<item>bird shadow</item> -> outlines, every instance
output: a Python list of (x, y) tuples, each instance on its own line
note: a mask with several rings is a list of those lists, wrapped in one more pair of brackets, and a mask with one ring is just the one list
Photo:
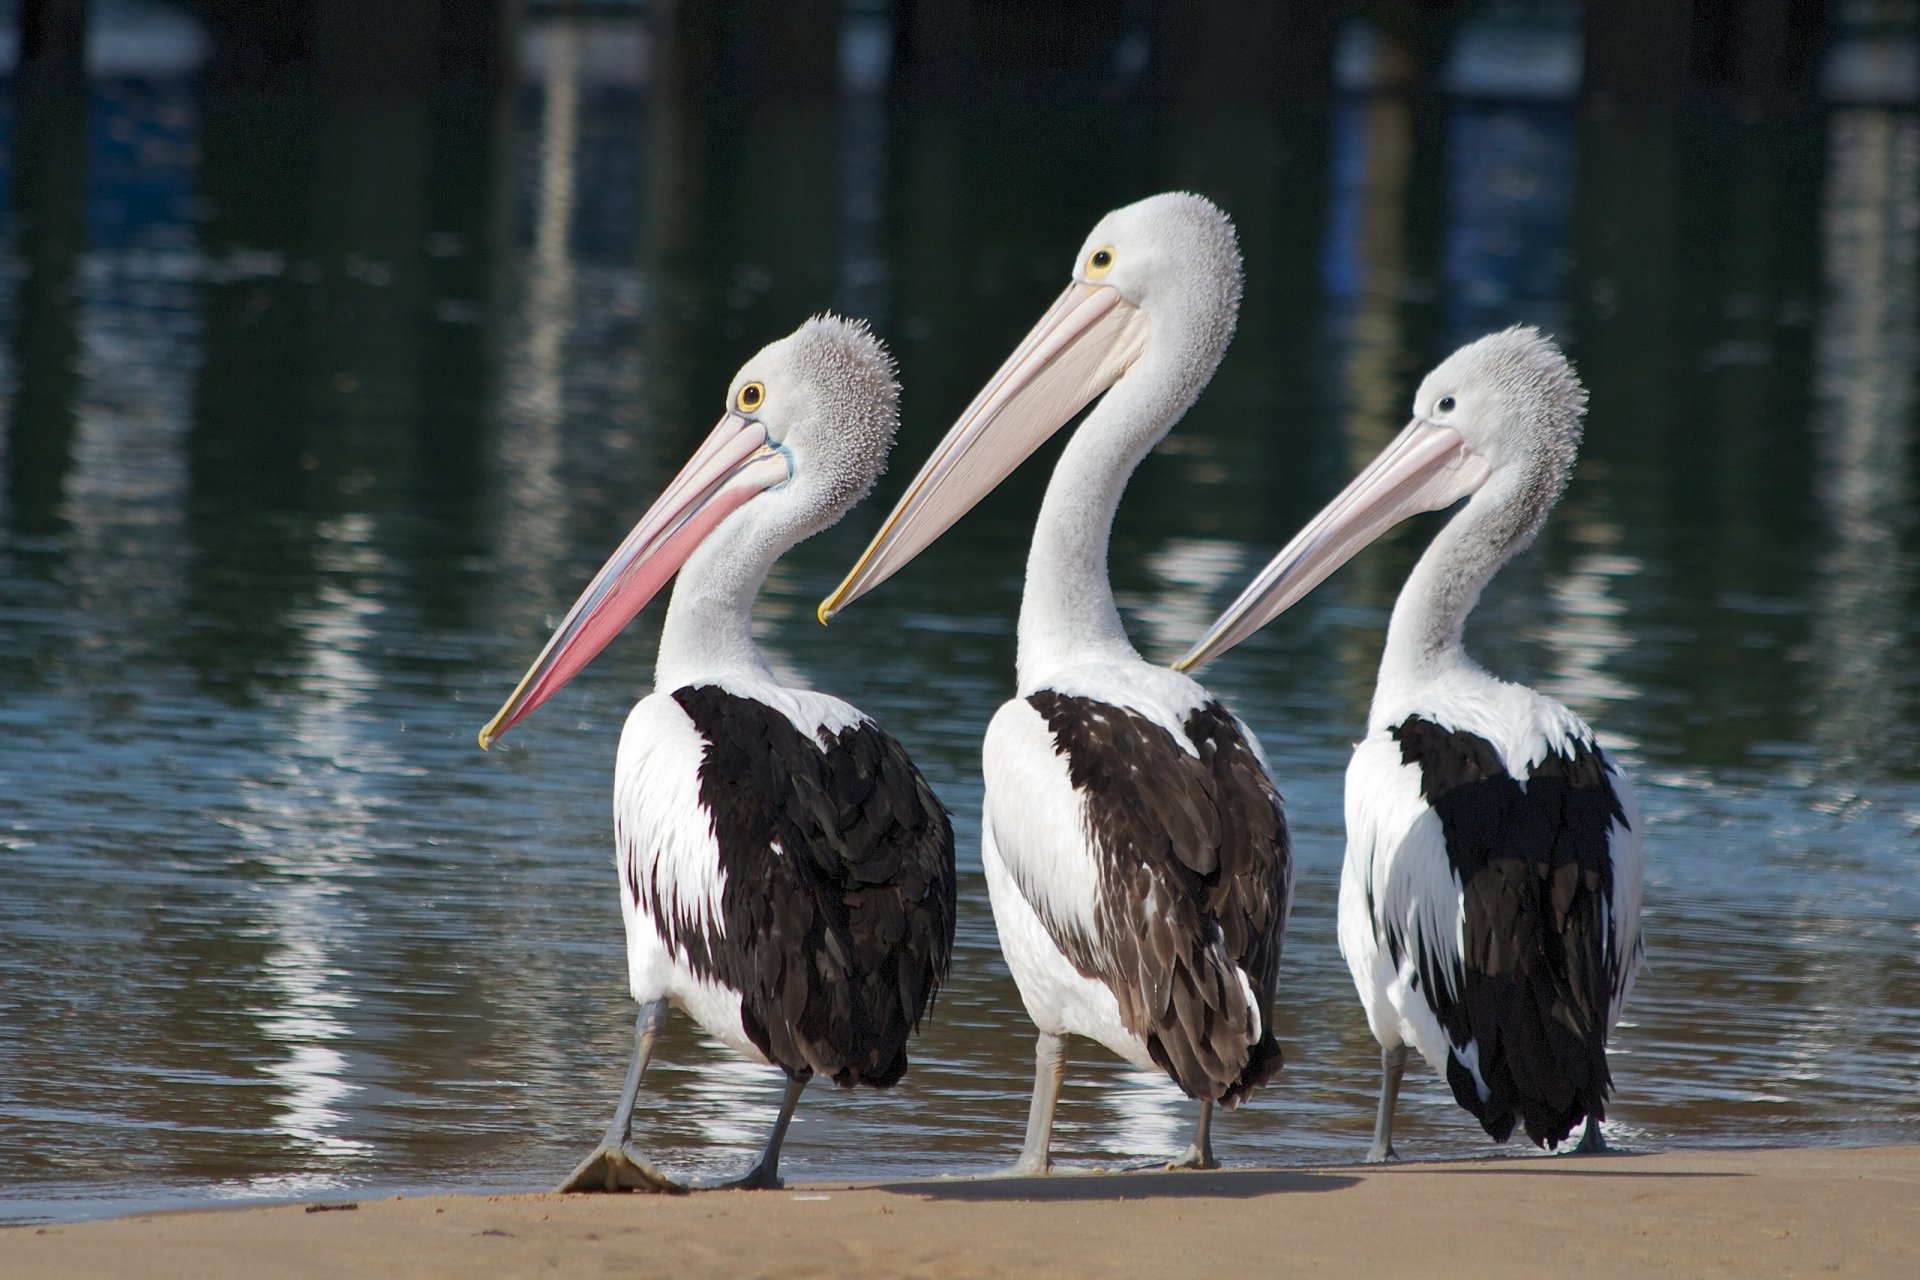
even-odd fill
[(1331, 1191), (1358, 1184), (1360, 1178), (1345, 1174), (1272, 1169), (1193, 1172), (1062, 1172), (1040, 1177), (995, 1177), (939, 1179), (874, 1185), (871, 1190), (953, 1202), (1027, 1201), (1032, 1202), (1081, 1202), (1168, 1199), (1252, 1199), (1271, 1195)]
[(1405, 1173), (1472, 1175), (1532, 1175), (1562, 1178), (1621, 1178), (1637, 1180), (1677, 1180), (1746, 1178), (1754, 1175), (1732, 1171), (1697, 1171), (1647, 1170), (1628, 1167), (1604, 1168), (1586, 1167), (1553, 1167), (1543, 1160), (1513, 1161), (1514, 1167), (1503, 1167), (1499, 1164), (1443, 1163), (1385, 1167), (1376, 1171), (1387, 1174)]
[(1499, 1176), (1503, 1175), (1650, 1180), (1688, 1180), (1746, 1178), (1754, 1175), (1741, 1172), (1646, 1169), (1635, 1157), (1646, 1153), (1618, 1150), (1566, 1160), (1496, 1156), (1308, 1168), (1190, 1171), (1066, 1169), (1041, 1177), (951, 1177), (870, 1185), (875, 1191), (955, 1202), (1083, 1202), (1161, 1199), (1252, 1199), (1271, 1195), (1334, 1191), (1350, 1187), (1373, 1175), (1425, 1174)]
[(1534, 1175), (1567, 1178), (1621, 1178), (1655, 1180), (1746, 1178), (1751, 1174), (1729, 1171), (1650, 1170), (1641, 1166), (1641, 1159), (1656, 1152), (1616, 1147), (1597, 1153), (1550, 1156), (1492, 1153), (1453, 1158), (1401, 1160), (1361, 1166), (1345, 1166), (1370, 1174)]

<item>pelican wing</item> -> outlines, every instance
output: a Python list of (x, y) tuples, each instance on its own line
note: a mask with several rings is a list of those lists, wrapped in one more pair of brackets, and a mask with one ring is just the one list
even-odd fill
[[(1045, 689), (1024, 700), (1049, 753), (1045, 759), (989, 761), (990, 785), (1021, 789), (1023, 770), (1062, 770), (1071, 789), (1074, 813), (1040, 815), (1039, 804), (1009, 805), (996, 795), (996, 813), (1012, 812), (1017, 820), (995, 824), (995, 841), (1014, 879), (1061, 952), (1085, 976), (1103, 982), (1115, 995), (1124, 1026), (1146, 1043), (1149, 1055), (1191, 1096), (1235, 1104), (1279, 1069), (1282, 1054), (1272, 1034), (1271, 1013), (1291, 885), (1290, 854), (1281, 799), (1249, 734), (1215, 702), (1192, 711), (1185, 727), (1191, 750), (1158, 724), (1129, 708)], [(989, 751), (1006, 750), (1015, 739), (990, 737)]]
[[(1406, 767), (1418, 770), (1422, 796), (1440, 828), (1446, 865), (1417, 866), (1418, 857), (1401, 859), (1368, 887), (1376, 928), (1397, 969), (1407, 971), (1451, 1042), (1446, 1074), (1457, 1098), (1497, 1140), (1505, 1140), (1518, 1117), (1534, 1143), (1558, 1144), (1589, 1113), (1601, 1119), (1611, 1082), (1605, 1055), (1606, 1038), (1638, 955), (1636, 862), (1632, 921), (1617, 907), (1613, 833), (1629, 823), (1614, 787), (1615, 772), (1589, 737), (1556, 743), (1520, 780), (1513, 776), (1493, 744), (1478, 735), (1413, 716), (1389, 730)], [(1436, 880), (1452, 881), (1445, 902), (1436, 902)], [(1417, 844), (1433, 863), (1434, 841)]]
[(898, 742), (863, 716), (839, 729), (823, 727), (810, 739), (780, 710), (714, 685), (681, 688), (672, 695), (707, 743), (699, 772), (699, 802), (710, 816), (724, 880), (719, 897), (725, 947), (712, 938), (681, 939), (721, 982), (740, 992), (744, 1032), (768, 1058), (792, 1073), (817, 1072), (843, 1084), (892, 1085), (907, 1069), (905, 1046), (945, 977), (954, 934), (955, 878), (951, 825), (946, 811)]

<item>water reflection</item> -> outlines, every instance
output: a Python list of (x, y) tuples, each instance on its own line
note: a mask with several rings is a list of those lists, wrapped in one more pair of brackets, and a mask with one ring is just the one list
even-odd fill
[[(1638, 698), (1640, 691), (1616, 673), (1636, 639), (1628, 602), (1620, 598), (1617, 585), (1638, 575), (1645, 567), (1638, 558), (1620, 553), (1625, 533), (1603, 513), (1605, 475), (1588, 465), (1578, 495), (1563, 503), (1555, 515), (1561, 539), (1579, 548), (1571, 564), (1549, 575), (1548, 586), (1551, 621), (1532, 631), (1551, 655), (1549, 668), (1538, 687), (1596, 725), (1608, 725), (1611, 705)], [(1632, 740), (1602, 729), (1609, 750), (1632, 750)]]
[(1906, 699), (1902, 675), (1914, 666), (1910, 612), (1915, 582), (1908, 540), (1915, 519), (1908, 457), (1916, 424), (1916, 375), (1920, 373), (1920, 306), (1916, 302), (1916, 269), (1920, 264), (1920, 119), (1890, 111), (1855, 109), (1836, 112), (1829, 123), (1827, 176), (1822, 213), (1825, 300), (1819, 324), (1814, 377), (1815, 493), (1822, 507), (1826, 546), (1819, 559), (1810, 645), (1815, 669), (1814, 738), (1822, 750), (1824, 771), (1842, 785), (1885, 761), (1914, 759), (1913, 709)]
[(262, 959), (265, 983), (277, 1000), (254, 1011), (264, 1037), (286, 1055), (264, 1067), (285, 1092), (272, 1126), (318, 1157), (334, 1160), (366, 1153), (369, 1143), (340, 1133), (350, 1121), (344, 1104), (365, 1087), (349, 1078), (351, 1062), (336, 1044), (352, 1037), (351, 1011), (360, 1004), (344, 961), (356, 950), (359, 910), (344, 889), (383, 844), (378, 826), (386, 786), (406, 772), (400, 759), (386, 746), (381, 725), (363, 709), (381, 683), (362, 655), (384, 606), (370, 588), (386, 569), (373, 543), (373, 522), (363, 515), (322, 522), (317, 566), (326, 578), (316, 601), (295, 619), (303, 640), (305, 661), (295, 680), (300, 693), (286, 726), (285, 767), (274, 783), (243, 788), (245, 815), (231, 824), (266, 869), (283, 880), (269, 895), (259, 935), (273, 946)]
[(557, 582), (566, 552), (566, 494), (560, 482), (562, 417), (566, 404), (566, 348), (575, 308), (572, 242), (579, 101), (577, 24), (563, 20), (546, 30), (544, 77), (534, 188), (533, 246), (524, 302), (509, 353), (499, 457), (498, 541), (515, 570), (515, 599), (546, 613), (565, 608), (565, 585)]
[(1141, 628), (1137, 641), (1142, 654), (1168, 662), (1180, 655), (1214, 618), (1221, 595), (1237, 585), (1249, 567), (1241, 548), (1225, 541), (1185, 538), (1172, 540), (1147, 557), (1146, 570), (1158, 589), (1149, 597), (1126, 592), (1116, 593), (1116, 605)]
[(778, 1106), (777, 1085), (783, 1083), (777, 1073), (765, 1067), (746, 1062), (714, 1040), (703, 1045), (709, 1051), (686, 1072), (683, 1103), (672, 1108), (674, 1127), (705, 1149), (710, 1164), (725, 1160), (726, 1156), (720, 1149), (728, 1147), (751, 1149), (764, 1143)]
[[(1423, 273), (1407, 240), (1409, 185), (1413, 180), (1415, 143), (1413, 106), (1403, 98), (1385, 96), (1345, 102), (1337, 119), (1332, 177), (1335, 187), (1324, 268), (1329, 316), (1339, 337), (1341, 423), (1345, 444), (1341, 457), (1341, 478), (1327, 488), (1328, 496), (1371, 461), (1403, 423), (1417, 357), (1408, 348), (1407, 290)], [(1346, 629), (1341, 636), (1342, 676), (1352, 706), (1368, 706), (1382, 642), (1377, 618), (1365, 626)], [(1350, 570), (1339, 589), (1370, 603), (1389, 602), (1399, 590), (1389, 562), (1365, 556)]]
[[(544, 77), (545, 97), (542, 105), (528, 314), (527, 385), (522, 393), (524, 410), (545, 436), (554, 434), (563, 406), (560, 362), (572, 313), (573, 270), (571, 256), (579, 102), (577, 24), (562, 21), (552, 26)], [(549, 494), (544, 506), (555, 506)]]
[(9, 275), (19, 283), (10, 293), (8, 361), (9, 402), (4, 445), (7, 483), (5, 495), (8, 526), (21, 534), (50, 533), (58, 530), (74, 427), (79, 345), (77, 270), (84, 245), (86, 102), (85, 84), (36, 84), (17, 83), (7, 186), (10, 228)]
[(1442, 271), (1447, 345), (1458, 345), (1490, 331), (1522, 320), (1553, 334), (1562, 330), (1565, 280), (1572, 261), (1568, 248), (1572, 204), (1573, 104), (1519, 107), (1463, 103), (1451, 112), (1448, 139), (1451, 214)]
[(840, 278), (835, 305), (846, 314), (864, 318), (883, 333), (889, 328), (890, 264), (885, 249), (888, 168), (886, 82), (892, 63), (893, 30), (883, 14), (849, 13), (843, 24), (840, 43), (841, 111), (840, 183), (842, 237)]
[[(605, 1124), (632, 1036), (606, 827), (619, 724), (651, 672), (654, 610), (503, 753), (481, 757), (471, 738), (581, 583), (708, 424), (738, 360), (826, 304), (866, 312), (897, 351), (906, 388), (902, 458), (919, 457), (1057, 287), (1064, 256), (1103, 208), (1175, 184), (1215, 194), (1241, 222), (1249, 275), (1239, 339), (1168, 449), (1137, 476), (1115, 530), (1115, 592), (1143, 650), (1170, 655), (1399, 424), (1419, 374), (1463, 337), (1515, 319), (1561, 327), (1595, 395), (1581, 472), (1542, 542), (1491, 588), (1469, 640), (1487, 665), (1550, 690), (1632, 748), (1648, 821), (1654, 961), (1619, 1037), (1617, 1133), (1643, 1145), (1915, 1140), (1920, 1011), (1916, 664), (1912, 660), (1917, 122), (1911, 110), (1864, 106), (1750, 122), (1705, 107), (1649, 121), (1567, 100), (1393, 88), (1293, 110), (1183, 102), (893, 102), (883, 90), (884, 28), (847, 28), (834, 90), (718, 94), (685, 31), (619, 16), (531, 21), (515, 93), (479, 91), (431, 71), (379, 90), (261, 83), (224, 39), (168, 69), (95, 76), (84, 105), (105, 148), (87, 170), (16, 113), (6, 143), (5, 517), (0, 517), (0, 868), (0, 1177), (11, 1218), (158, 1199), (430, 1184), (545, 1185), (569, 1168)], [(878, 503), (796, 550), (771, 577), (755, 629), (784, 674), (854, 700), (904, 740), (955, 812), (963, 884), (956, 966), (902, 1089), (887, 1095), (810, 1089), (788, 1150), (793, 1178), (984, 1171), (1013, 1157), (1031, 1083), (1032, 1033), (999, 955), (978, 869), (979, 738), (1008, 686), (1025, 543), (1047, 467), (1040, 459), (845, 623), (818, 628), (810, 609), (872, 531)], [(1343, 768), (1370, 694), (1385, 612), (1428, 527), (1381, 545), (1208, 676), (1265, 741), (1286, 793), (1301, 866), (1278, 1021), (1288, 1065), (1278, 1084), (1215, 1129), (1229, 1163), (1349, 1158), (1366, 1142), (1377, 1059), (1333, 940)], [(671, 1023), (639, 1122), (669, 1168), (732, 1171), (762, 1140), (778, 1083)], [(1193, 1108), (1159, 1080), (1081, 1047), (1061, 1110), (1060, 1158), (1082, 1164), (1145, 1161), (1185, 1146)], [(1408, 1082), (1405, 1143), (1425, 1155), (1482, 1149), (1439, 1081)]]
[(1390, 436), (1383, 435), (1411, 397), (1395, 385), (1404, 378), (1410, 361), (1404, 349), (1402, 291), (1411, 272), (1406, 241), (1406, 201), (1413, 146), (1411, 105), (1402, 98), (1384, 97), (1347, 103), (1339, 114), (1335, 147), (1335, 194), (1324, 270), (1329, 297), (1345, 346), (1342, 387), (1347, 414), (1350, 468), (1356, 471), (1372, 459)]

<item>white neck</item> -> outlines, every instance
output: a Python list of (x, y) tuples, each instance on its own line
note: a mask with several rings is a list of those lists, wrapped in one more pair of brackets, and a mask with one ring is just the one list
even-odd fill
[(1106, 394), (1078, 428), (1059, 459), (1040, 510), (1031, 547), (1018, 630), (1017, 681), (1022, 692), (1030, 691), (1063, 665), (1088, 661), (1141, 662), (1122, 625), (1111, 591), (1107, 558), (1112, 526), (1120, 498), (1133, 471), (1193, 401), (1212, 373), (1212, 365), (1180, 367), (1150, 341), (1147, 353)]
[(795, 540), (780, 538), (745, 508), (730, 517), (694, 551), (679, 571), (661, 632), (654, 681), (656, 691), (668, 691), (715, 677), (736, 676), (774, 680), (751, 634), (753, 604), (774, 562)]
[(1544, 520), (1546, 509), (1525, 502), (1511, 483), (1494, 482), (1473, 496), (1441, 530), (1408, 576), (1392, 612), (1380, 666), (1369, 727), (1374, 732), (1400, 717), (1425, 689), (1448, 679), (1493, 680), (1464, 650), (1463, 633), (1466, 619), (1495, 573), (1527, 544)]

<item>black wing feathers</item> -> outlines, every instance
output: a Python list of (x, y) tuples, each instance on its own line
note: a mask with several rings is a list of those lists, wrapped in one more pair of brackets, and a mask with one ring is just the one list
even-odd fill
[(841, 1085), (892, 1086), (907, 1070), (906, 1040), (928, 1010), (947, 971), (954, 933), (955, 878), (950, 817), (899, 743), (870, 721), (810, 740), (775, 708), (713, 686), (688, 686), (672, 694), (708, 744), (700, 771), (700, 798), (711, 817), (726, 881), (722, 896), (725, 946), (709, 938), (688, 949), (693, 962), (742, 994), (742, 1020), (750, 1041), (791, 1075), (823, 1074)]
[[(1480, 1074), (1491, 1094), (1483, 1101), (1466, 1065), (1450, 1055), (1448, 1078), (1457, 1099), (1498, 1142), (1508, 1138), (1517, 1119), (1535, 1144), (1558, 1145), (1589, 1115), (1602, 1120), (1611, 1082), (1605, 1054), (1611, 998), (1624, 957), (1615, 954), (1607, 906), (1613, 895), (1611, 825), (1626, 822), (1603, 757), (1592, 740), (1571, 741), (1533, 767), (1524, 786), (1510, 775), (1487, 740), (1413, 716), (1392, 730), (1405, 762), (1421, 768), (1423, 795), (1441, 820), (1449, 862), (1464, 891), (1463, 983), (1451, 991), (1430, 947), (1414, 942), (1421, 988), (1454, 1045), (1478, 1043)], [(1406, 942), (1390, 935), (1392, 954), (1405, 954)]]
[[(1272, 1033), (1272, 1007), (1287, 907), (1289, 846), (1280, 797), (1233, 717), (1213, 701), (1193, 712), (1184, 727), (1199, 756), (1188, 753), (1165, 730), (1134, 711), (1045, 689), (1026, 699), (1045, 720), (1074, 787), (1085, 796), (1089, 835), (1099, 853), (1101, 881), (1095, 939), (1046, 921), (1057, 944), (1082, 973), (1105, 982), (1116, 994), (1124, 1024), (1146, 1042), (1150, 1055), (1189, 1095), (1235, 1105), (1280, 1069), (1282, 1053)], [(1245, 968), (1257, 999), (1251, 1008), (1232, 968)]]

